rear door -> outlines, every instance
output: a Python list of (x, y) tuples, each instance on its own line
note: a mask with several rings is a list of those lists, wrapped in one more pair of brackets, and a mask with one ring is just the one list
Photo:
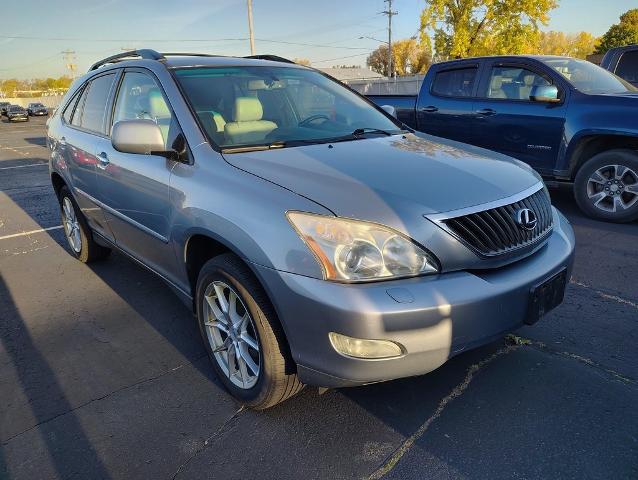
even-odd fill
[[(554, 168), (564, 134), (564, 129), (568, 91), (546, 70), (536, 65), (523, 62), (501, 62), (497, 60), (487, 64), (480, 83), (478, 97), (474, 103), (476, 118), (477, 145), (509, 155), (526, 162), (542, 173), (551, 174)], [(548, 103), (531, 101), (529, 97), (533, 86), (555, 84), (559, 87), (560, 103)]]
[(105, 123), (108, 101), (116, 76), (114, 71), (92, 78), (69, 104), (62, 115), (62, 135), (59, 141), (62, 145), (64, 157), (71, 179), (76, 201), (93, 229), (112, 240), (112, 236), (106, 224), (101, 207), (95, 200), (98, 194), (97, 190), (96, 165), (98, 161), (95, 155), (95, 150), (98, 140), (105, 138), (106, 127)]
[[(169, 186), (171, 171), (176, 163), (161, 156), (124, 153), (113, 149), (110, 138), (104, 137), (98, 143), (95, 150), (98, 161), (96, 172), (99, 186), (99, 200), (105, 210), (105, 214), (118, 246), (161, 274), (170, 278), (170, 272), (175, 270), (175, 256), (169, 245), (172, 208), (169, 197)], [(168, 149), (181, 132), (159, 83), (149, 71), (142, 69), (126, 69), (117, 88), (110, 127), (119, 121), (135, 119), (150, 119), (158, 123)]]
[(424, 84), (418, 99), (416, 114), (418, 129), (426, 133), (467, 143), (475, 143), (473, 128), (473, 104), (479, 77), (479, 62), (463, 62), (449, 65), (443, 65), (435, 72), (431, 85)]

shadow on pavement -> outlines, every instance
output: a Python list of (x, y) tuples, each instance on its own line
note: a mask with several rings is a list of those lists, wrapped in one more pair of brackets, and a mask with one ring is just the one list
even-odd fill
[[(87, 478), (109, 478), (107, 471), (82, 427), (79, 420), (75, 415), (62, 387), (57, 381), (55, 372), (35, 344), (23, 320), (3, 279), (0, 277), (0, 309), (3, 313), (3, 320), (0, 326), (0, 339), (5, 352), (15, 371), (22, 391), (27, 400), (43, 443), (59, 477), (66, 478), (76, 475), (83, 471)], [(52, 433), (48, 431), (46, 424), (39, 425), (51, 419), (50, 406), (52, 399), (66, 414), (65, 430)], [(43, 378), (48, 379), (44, 395), (39, 381)], [(38, 478), (42, 471), (33, 472), (33, 478)], [(66, 447), (71, 443), (76, 448), (70, 449)], [(10, 439), (2, 438), (3, 445)], [(80, 457), (78, 451), (83, 452)]]

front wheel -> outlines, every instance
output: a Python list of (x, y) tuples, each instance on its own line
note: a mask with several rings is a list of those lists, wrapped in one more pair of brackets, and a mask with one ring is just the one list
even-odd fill
[(583, 164), (576, 175), (574, 183), (574, 191), (576, 202), (584, 213), (593, 218), (619, 223), (630, 222), (638, 219), (638, 152), (624, 149), (620, 149), (599, 153)]
[(223, 254), (208, 261), (202, 268), (198, 279), (196, 295), (198, 324), (205, 346), (218, 377), (233, 396), (243, 404), (259, 410), (268, 408), (293, 396), (303, 388), (294, 371), (287, 343), (280, 323), (262, 287), (247, 266), (234, 254)]

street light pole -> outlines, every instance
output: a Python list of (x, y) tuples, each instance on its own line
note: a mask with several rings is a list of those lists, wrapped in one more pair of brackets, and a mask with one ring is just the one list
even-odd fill
[(249, 33), (250, 45), (251, 55), (255, 55), (254, 35), (253, 30), (253, 25), (252, 4), (252, 0), (247, 0), (248, 15)]

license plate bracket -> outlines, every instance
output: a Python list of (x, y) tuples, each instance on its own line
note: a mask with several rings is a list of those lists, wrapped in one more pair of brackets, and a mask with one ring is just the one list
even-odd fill
[(563, 301), (566, 285), (566, 270), (565, 268), (548, 279), (534, 286), (530, 291), (527, 315), (525, 323), (530, 325), (535, 323), (544, 315), (557, 306)]

